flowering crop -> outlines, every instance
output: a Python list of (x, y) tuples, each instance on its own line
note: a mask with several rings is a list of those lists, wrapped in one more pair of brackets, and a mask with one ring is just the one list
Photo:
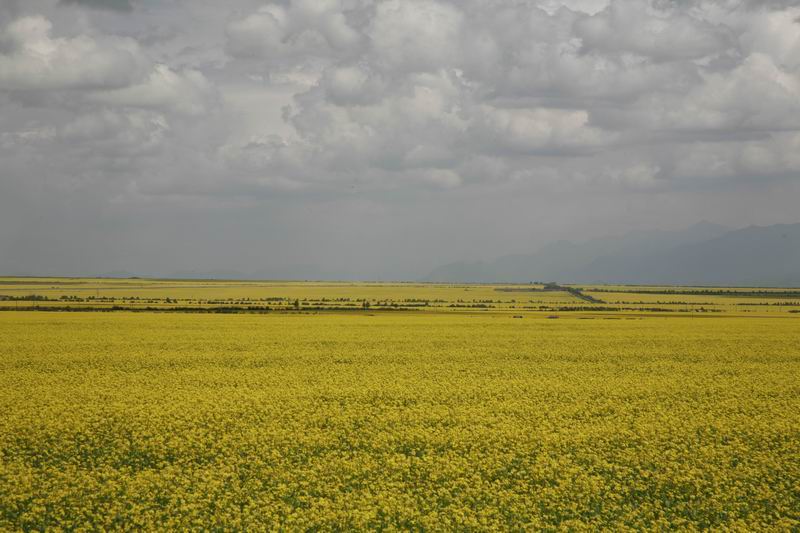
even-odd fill
[(617, 320), (512, 316), (492, 313), (264, 314), (46, 313), (6, 311), (0, 319), (0, 529), (376, 529), (687, 529), (706, 528), (798, 530), (800, 515), (800, 320), (783, 316), (640, 317)]

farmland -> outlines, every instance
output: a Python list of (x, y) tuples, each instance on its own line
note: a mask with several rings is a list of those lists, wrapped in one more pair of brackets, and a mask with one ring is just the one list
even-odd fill
[(578, 287), (407, 284), (0, 278), (0, 529), (332, 529), (575, 529), (710, 528), (796, 530), (800, 525), (800, 327), (800, 291), (782, 290), (582, 286)]

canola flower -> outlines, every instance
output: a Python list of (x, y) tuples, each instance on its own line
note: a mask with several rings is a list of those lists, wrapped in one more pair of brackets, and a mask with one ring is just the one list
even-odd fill
[(183, 280), (0, 277), (0, 311), (17, 310), (165, 310), (196, 311), (226, 308), (231, 312), (246, 311), (328, 310), (336, 311), (365, 309), (440, 312), (496, 312), (519, 313), (546, 312), (611, 312), (644, 313), (665, 312), (686, 314), (717, 313), (767, 316), (800, 314), (800, 289), (768, 289), (680, 287), (645, 287), (593, 286), (547, 287), (541, 284), (493, 285), (411, 283), (380, 283)]
[(242, 530), (508, 530), (661, 529), (798, 530), (800, 521), (800, 319), (788, 316), (631, 317), (614, 320), (527, 316), (521, 320), (505, 314), (324, 314), (208, 315), (136, 313), (46, 313), (6, 311), (0, 316), (0, 530), (197, 529)]

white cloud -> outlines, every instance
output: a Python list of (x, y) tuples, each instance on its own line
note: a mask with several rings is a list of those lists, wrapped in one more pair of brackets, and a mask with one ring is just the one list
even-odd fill
[(327, 99), (337, 105), (362, 105), (378, 102), (387, 92), (386, 81), (377, 73), (368, 71), (364, 65), (345, 65), (332, 67), (326, 70), (319, 84), (324, 88)]
[(478, 117), (471, 125), (476, 141), (475, 149), (496, 150), (510, 154), (558, 154), (579, 153), (598, 148), (613, 141), (616, 135), (593, 127), (589, 124), (588, 113), (584, 110), (532, 109), (501, 109), (483, 106)]
[(91, 95), (92, 100), (116, 105), (171, 110), (188, 115), (201, 115), (214, 106), (218, 97), (215, 88), (202, 73), (196, 70), (189, 69), (179, 72), (174, 71), (164, 64), (157, 64), (153, 69), (146, 80), (139, 84), (108, 91), (104, 91)]
[(759, 53), (769, 56), (777, 66), (794, 70), (800, 68), (800, 21), (800, 7), (794, 7), (779, 11), (762, 11), (755, 13), (747, 13), (744, 20), (739, 22), (743, 27), (739, 41), (744, 49), (751, 53)]
[(659, 61), (668, 60), (696, 59), (723, 52), (733, 44), (731, 32), (722, 26), (715, 25), (693, 17), (680, 7), (667, 4), (666, 9), (659, 9), (640, 0), (612, 0), (607, 8), (593, 16), (578, 20), (575, 27), (576, 33), (582, 40), (585, 47), (590, 50), (598, 50), (606, 52), (631, 53), (649, 57)]
[(276, 3), (271, 3), (244, 17), (230, 22), (226, 28), (228, 52), (235, 57), (248, 58), (257, 58), (271, 63), (289, 66), (294, 62), (303, 62), (306, 56), (329, 56), (343, 53), (359, 45), (361, 37), (348, 23), (343, 12), (344, 3), (336, 0), (294, 0), (286, 7)]
[(38, 91), (111, 88), (123, 87), (144, 77), (149, 62), (144, 58), (135, 41), (126, 38), (110, 37), (98, 39), (85, 35), (69, 38), (55, 38), (51, 36), (52, 23), (41, 15), (16, 19), (5, 28), (0, 39), (5, 41), (4, 52), (0, 52), (0, 91)]
[(656, 130), (703, 131), (715, 131), (722, 136), (750, 131), (775, 131), (800, 128), (800, 75), (780, 69), (769, 56), (754, 52), (733, 69), (706, 73), (697, 84), (684, 93), (676, 94), (652, 93), (643, 95), (631, 110), (635, 110), (630, 125)]
[[(355, 178), (383, 187), (394, 179), (397, 186), (434, 181), (423, 176), (455, 175), (459, 179), (438, 179), (453, 186), (523, 176), (532, 158), (558, 156), (565, 181), (591, 180), (636, 188), (667, 185), (678, 166), (663, 164), (663, 156), (674, 152), (673, 144), (711, 137), (722, 143), (735, 141), (745, 132), (767, 133), (799, 128), (797, 78), (792, 66), (797, 39), (793, 35), (793, 9), (764, 9), (739, 3), (612, 0), (522, 3), (427, 0), (344, 1), (271, 3), (228, 24), (228, 51), (254, 72), (264, 68), (271, 79), (305, 73), (287, 117), (298, 138), (279, 133), (281, 149), (261, 150), (252, 175), (270, 173), (308, 182), (348, 181)], [(642, 142), (657, 143), (627, 162)], [(408, 180), (408, 174), (417, 172), (419, 180)], [(328, 20), (342, 31), (332, 31)]]
[[(791, 169), (777, 154), (792, 144), (740, 145), (776, 138), (800, 128), (798, 8), (781, 1), (765, 5), (742, 1), (592, 0), (509, 2), (498, 0), (272, 0), (246, 12), (206, 6), (224, 25), (224, 60), (199, 61), (222, 54), (222, 42), (216, 51), (144, 43), (90, 25), (105, 18), (76, 18), (69, 27), (63, 14), (21, 16), (4, 27), (0, 41), (0, 92), (12, 103), (57, 111), (54, 124), (18, 120), (2, 133), (4, 145), (38, 146), (53, 130), (59, 134), (48, 140), (57, 153), (59, 144), (102, 146), (77, 134), (79, 130), (105, 131), (110, 153), (141, 142), (140, 165), (156, 164), (149, 154), (162, 153), (161, 165), (176, 165), (175, 175), (189, 174), (181, 160), (211, 161), (208, 172), (231, 172), (201, 190), (220, 192), (227, 184), (235, 189), (332, 190), (358, 182), (362, 188), (468, 187), (475, 184), (559, 180), (578, 188), (593, 182), (633, 188), (681, 186), (704, 165), (720, 176)], [(174, 18), (166, 21), (178, 42), (200, 42), (179, 37), (193, 29)], [(148, 173), (191, 191), (193, 181), (161, 171)], [(680, 152), (686, 161), (669, 163)], [(101, 17), (120, 17), (108, 10)]]
[(465, 15), (453, 6), (433, 0), (390, 0), (377, 4), (375, 14), (367, 30), (371, 43), (371, 60), (377, 67), (394, 73), (427, 71), (456, 66), (462, 61), (461, 52), (462, 27)]

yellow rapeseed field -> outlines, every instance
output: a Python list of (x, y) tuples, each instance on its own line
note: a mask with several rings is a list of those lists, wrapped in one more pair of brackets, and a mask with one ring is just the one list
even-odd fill
[[(444, 304), (435, 310), (379, 311), (378, 299), (418, 299), (426, 286), (350, 286), (357, 299), (368, 293), (374, 305), (357, 311), (233, 313), (1, 311), (0, 324), (0, 530), (62, 529), (67, 530), (139, 529), (302, 530), (397, 529), (463, 530), (704, 529), (797, 531), (800, 527), (800, 315), (787, 312), (649, 313), (598, 311), (519, 311), (519, 301), (535, 296), (477, 288), (479, 298), (506, 302), (495, 308), (466, 310), (446, 304), (465, 300), (463, 287), (428, 286)], [(327, 298), (319, 287), (292, 284), (260, 297)]]

